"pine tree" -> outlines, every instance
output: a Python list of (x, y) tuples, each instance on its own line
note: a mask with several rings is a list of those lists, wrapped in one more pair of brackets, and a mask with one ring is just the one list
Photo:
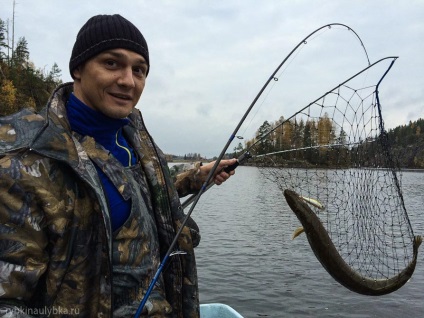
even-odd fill
[(6, 33), (7, 35), (7, 28), (6, 23), (2, 20), (0, 18), (0, 62), (2, 62), (6, 63), (8, 58), (6, 51), (8, 49), (7, 38)]
[(270, 137), (270, 135), (266, 135), (272, 130), (271, 126), (268, 121), (265, 121), (259, 128), (256, 135), (257, 140), (262, 139), (259, 143), (258, 148), (258, 153), (260, 154), (264, 154), (270, 152), (272, 149), (272, 141)]

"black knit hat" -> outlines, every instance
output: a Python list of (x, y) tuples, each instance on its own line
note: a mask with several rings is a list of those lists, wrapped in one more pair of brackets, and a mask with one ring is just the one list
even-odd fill
[(69, 64), (70, 74), (73, 78), (73, 72), (77, 67), (85, 62), (89, 59), (106, 50), (120, 48), (131, 50), (143, 56), (150, 69), (148, 47), (146, 41), (141, 33), (131, 22), (116, 13), (115, 15), (98, 15), (91, 18), (83, 25), (78, 34), (72, 52), (71, 58)]

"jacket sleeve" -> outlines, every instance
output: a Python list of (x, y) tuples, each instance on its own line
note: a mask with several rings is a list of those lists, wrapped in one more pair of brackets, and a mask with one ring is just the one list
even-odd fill
[(174, 182), (174, 183), (180, 198), (190, 194), (196, 193), (200, 190), (202, 186), (204, 181), (200, 177), (200, 167), (202, 164), (200, 161), (195, 163), (174, 165), (170, 169), (171, 176)]
[(0, 159), (0, 317), (29, 317), (26, 313), (25, 304), (33, 295), (36, 286), (40, 277), (45, 271), (47, 267), (48, 259), (46, 248), (48, 239), (42, 230), (43, 214), (38, 202), (31, 191), (31, 187), (37, 187), (36, 183), (31, 185), (29, 181), (20, 178), (25, 168), (7, 156)]

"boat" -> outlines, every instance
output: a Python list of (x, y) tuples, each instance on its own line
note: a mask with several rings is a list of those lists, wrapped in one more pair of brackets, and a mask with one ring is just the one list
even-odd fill
[(238, 312), (231, 307), (225, 304), (219, 303), (211, 303), (209, 304), (201, 304), (200, 307), (200, 318), (244, 318)]

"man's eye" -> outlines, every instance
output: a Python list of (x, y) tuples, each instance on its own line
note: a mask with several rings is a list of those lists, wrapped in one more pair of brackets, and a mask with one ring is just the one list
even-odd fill
[(133, 72), (138, 75), (141, 76), (145, 76), (146, 72), (146, 69), (142, 67), (133, 67)]
[(106, 63), (107, 66), (111, 67), (115, 67), (117, 65), (116, 61), (112, 60), (107, 60)]

